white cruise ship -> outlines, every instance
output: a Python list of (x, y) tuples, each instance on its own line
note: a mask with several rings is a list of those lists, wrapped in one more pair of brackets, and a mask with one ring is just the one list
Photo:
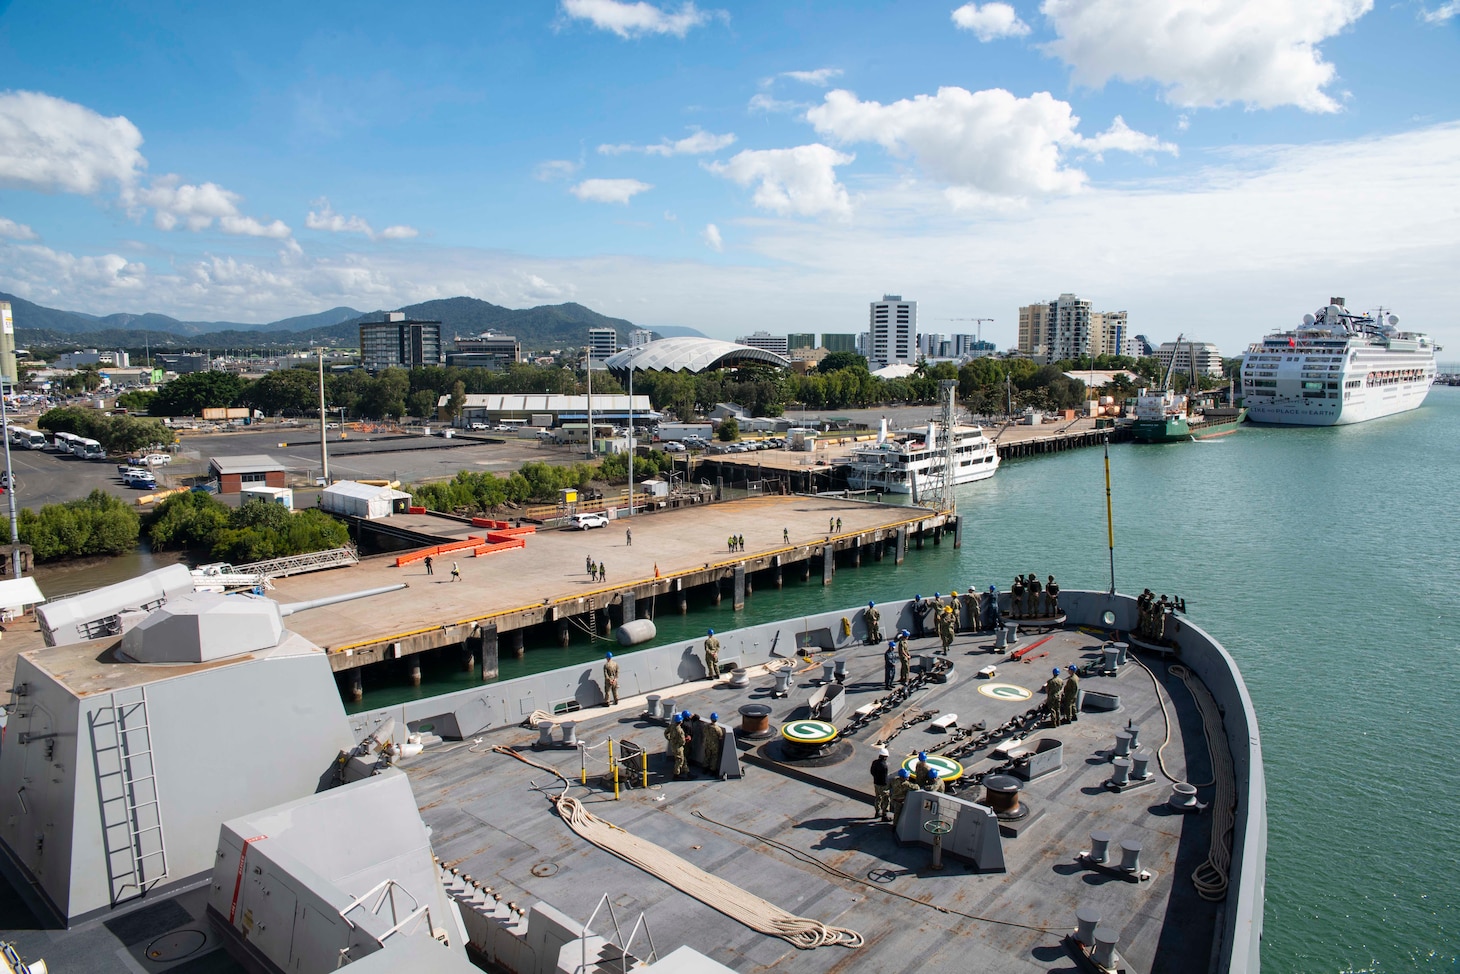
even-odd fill
[[(888, 435), (885, 419), (877, 442), (854, 450), (848, 458), (848, 484), (854, 489), (870, 489), (899, 494), (915, 494), (934, 489), (943, 482), (946, 468), (946, 440), (940, 440), (938, 424), (930, 422), (925, 429), (901, 430)], [(954, 485), (960, 485), (993, 477), (1000, 463), (995, 443), (985, 436), (980, 426), (954, 426)]]
[(1321, 426), (1358, 423), (1414, 409), (1423, 402), (1436, 376), (1435, 356), (1438, 349), (1427, 335), (1398, 331), (1398, 316), (1355, 315), (1345, 309), (1343, 298), (1336, 297), (1314, 315), (1305, 315), (1301, 326), (1294, 330), (1275, 333), (1250, 346), (1242, 362), (1242, 394), (1250, 422), (1271, 424)]

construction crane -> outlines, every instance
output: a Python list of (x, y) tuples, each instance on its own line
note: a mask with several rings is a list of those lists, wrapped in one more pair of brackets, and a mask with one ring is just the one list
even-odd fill
[(981, 327), (983, 322), (992, 322), (996, 319), (985, 317), (960, 317), (958, 318), (950, 318), (938, 319), (944, 321), (973, 321), (977, 323), (977, 339), (981, 344)]

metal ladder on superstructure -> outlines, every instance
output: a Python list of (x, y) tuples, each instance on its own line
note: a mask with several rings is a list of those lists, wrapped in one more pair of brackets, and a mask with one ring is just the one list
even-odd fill
[(88, 715), (97, 780), (103, 840), (112, 906), (122, 901), (130, 889), (139, 896), (169, 876), (153, 745), (148, 717), (145, 686), (112, 692), (109, 703)]

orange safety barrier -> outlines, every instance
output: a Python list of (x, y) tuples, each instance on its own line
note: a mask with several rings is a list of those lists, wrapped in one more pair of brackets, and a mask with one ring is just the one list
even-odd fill
[(427, 508), (423, 506), (409, 506), (407, 509), (408, 513), (414, 515), (428, 513)]
[[(526, 544), (522, 538), (510, 538), (476, 547), (473, 552), (473, 557), (480, 557), (517, 548), (525, 548)], [(494, 536), (489, 535), (489, 539)]]
[(464, 540), (422, 549), (397, 557), (395, 564), (400, 567), (423, 560), (427, 557), (473, 548), (482, 544), (485, 539), (480, 537), (472, 536)]

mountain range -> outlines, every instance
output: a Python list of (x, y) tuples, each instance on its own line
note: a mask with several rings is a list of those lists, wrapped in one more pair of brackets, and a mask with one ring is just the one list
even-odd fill
[[(57, 347), (136, 348), (145, 343), (154, 348), (292, 348), (322, 345), (350, 347), (358, 345), (358, 325), (363, 322), (385, 320), (385, 309), (364, 313), (346, 306), (261, 324), (220, 321), (182, 321), (159, 313), (96, 315), (48, 308), (0, 291), (0, 299), (11, 302), (18, 347)], [(454, 297), (395, 308), (411, 319), (441, 322), (443, 339), (476, 335), (488, 330), (516, 336), (525, 349), (544, 349), (563, 344), (583, 344), (589, 327), (612, 327), (623, 342), (638, 326), (628, 320), (608, 317), (576, 303), (511, 309), (470, 297)], [(653, 329), (660, 337), (706, 337), (691, 327), (661, 326)]]

